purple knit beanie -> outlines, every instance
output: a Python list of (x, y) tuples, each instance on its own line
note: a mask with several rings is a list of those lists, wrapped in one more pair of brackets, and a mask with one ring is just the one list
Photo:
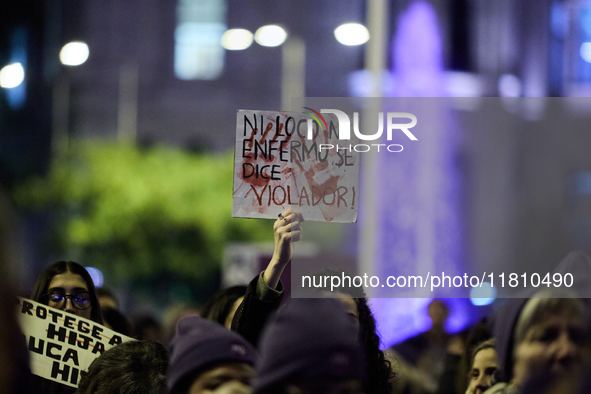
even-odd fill
[(167, 377), (167, 384), (169, 392), (187, 375), (198, 371), (204, 371), (215, 365), (227, 363), (246, 363), (254, 366), (256, 359), (256, 351), (248, 342), (238, 334), (215, 322), (191, 315), (180, 320), (177, 327), (177, 333), (171, 342), (169, 347), (170, 361)]
[(321, 384), (337, 380), (364, 379), (365, 364), (361, 349), (358, 343), (358, 328), (349, 318), (341, 301), (334, 299), (292, 299), (289, 304), (278, 312), (265, 328), (260, 341), (260, 357), (254, 382), (255, 391), (266, 389), (279, 385), (306, 382), (313, 384)]

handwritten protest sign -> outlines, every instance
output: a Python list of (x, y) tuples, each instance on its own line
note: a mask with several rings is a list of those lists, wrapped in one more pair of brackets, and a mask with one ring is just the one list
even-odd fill
[(80, 371), (86, 371), (94, 359), (98, 357), (107, 350), (119, 344), (133, 339), (117, 333), (93, 321), (23, 298), (18, 298), (17, 311), (18, 319), (22, 330), (26, 338), (26, 344), (29, 351), (32, 374), (76, 388), (81, 377)]
[(330, 115), (325, 115), (326, 127), (317, 122), (313, 123), (313, 139), (307, 139), (309, 115), (304, 113), (240, 110), (237, 115), (233, 199), (233, 217), (275, 219), (279, 213), (288, 208), (300, 211), (306, 220), (316, 221), (355, 222), (357, 217), (358, 193), (359, 154), (350, 145), (338, 140), (338, 122)]

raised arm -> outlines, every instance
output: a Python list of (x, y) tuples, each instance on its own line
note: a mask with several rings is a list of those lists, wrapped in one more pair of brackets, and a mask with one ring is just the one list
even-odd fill
[(270, 262), (266, 269), (249, 283), (244, 299), (238, 308), (231, 325), (232, 330), (236, 331), (248, 340), (255, 348), (263, 328), (269, 316), (276, 311), (280, 304), (283, 296), (283, 286), (279, 280), (292, 255), (292, 243), (300, 240), (302, 231), (301, 224), (303, 220), (301, 213), (288, 209), (276, 220), (273, 227), (275, 242), (275, 249)]
[(300, 241), (302, 230), (302, 226), (303, 218), (300, 212), (294, 211), (288, 209), (274, 222), (274, 238), (275, 244), (273, 256), (268, 266), (263, 275), (263, 279), (270, 288), (276, 289), (284, 269), (291, 259), (292, 251), (292, 243)]

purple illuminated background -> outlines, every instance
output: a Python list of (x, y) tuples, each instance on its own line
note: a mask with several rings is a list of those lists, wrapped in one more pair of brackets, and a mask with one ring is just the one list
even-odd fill
[[(420, 106), (388, 108), (383, 111), (401, 111), (412, 112), (420, 119), (423, 126), (437, 131), (412, 146), (405, 141), (405, 154), (377, 154), (377, 162), (376, 209), (375, 274), (384, 277), (391, 275), (413, 275), (444, 271), (451, 276), (464, 273), (460, 202), (461, 190), (461, 177), (454, 161), (457, 151), (458, 138), (451, 125), (448, 111), (440, 105), (441, 100), (420, 100)], [(411, 4), (400, 16), (393, 43), (394, 89), (396, 97), (444, 97), (444, 77), (441, 36), (436, 14), (431, 5), (422, 0)], [(384, 344), (388, 346), (428, 329), (431, 325), (427, 313), (427, 306), (431, 299), (419, 298), (377, 298), (389, 296), (376, 290), (372, 303)], [(459, 332), (480, 315), (467, 299), (450, 298), (445, 301), (451, 310), (447, 328), (451, 332)], [(442, 297), (461, 296), (449, 292), (438, 295)], [(419, 100), (407, 100), (414, 104)]]

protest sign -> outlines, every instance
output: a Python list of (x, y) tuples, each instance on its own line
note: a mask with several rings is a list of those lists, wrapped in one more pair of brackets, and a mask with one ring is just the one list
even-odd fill
[(348, 222), (355, 222), (357, 217), (358, 191), (359, 153), (353, 149), (351, 144), (345, 144), (339, 140), (338, 122), (330, 114), (324, 115), (324, 127), (317, 122), (312, 123), (313, 138), (307, 138), (310, 116), (304, 113), (240, 110), (237, 114), (233, 198), (233, 217), (275, 219), (279, 213), (288, 208), (301, 212), (305, 220), (313, 221)]
[(98, 357), (107, 350), (119, 344), (133, 339), (117, 333), (93, 321), (42, 304), (37, 302), (19, 297), (17, 301), (17, 315), (22, 331), (26, 338), (26, 345), (29, 351), (31, 369), (32, 373), (46, 379), (77, 388), (81, 376), (80, 371), (86, 371), (94, 359)]

